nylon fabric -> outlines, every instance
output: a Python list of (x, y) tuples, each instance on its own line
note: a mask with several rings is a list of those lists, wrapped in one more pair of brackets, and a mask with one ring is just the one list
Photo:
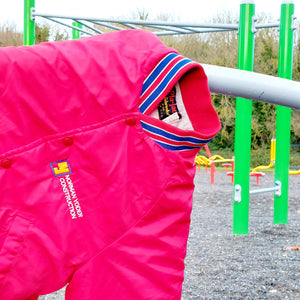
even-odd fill
[[(9, 47), (0, 49), (0, 251), (0, 299), (15, 300), (35, 300), (40, 295), (51, 293), (67, 285), (66, 300), (126, 299), (130, 300), (157, 299), (180, 299), (184, 270), (184, 261), (190, 221), (195, 170), (194, 158), (201, 146), (211, 140), (221, 127), (218, 118), (212, 106), (205, 73), (199, 64), (190, 61), (171, 75), (167, 72), (157, 73), (158, 81), (153, 77), (164, 58), (170, 55), (181, 61), (185, 61), (174, 49), (166, 47), (154, 34), (141, 30), (127, 30), (71, 41), (53, 42), (27, 47)], [(151, 113), (176, 82), (182, 85), (181, 95), (194, 130), (184, 130), (150, 117)], [(142, 93), (145, 82), (155, 89), (157, 84), (159, 90), (148, 104), (146, 111), (142, 112), (139, 108), (144, 101)]]

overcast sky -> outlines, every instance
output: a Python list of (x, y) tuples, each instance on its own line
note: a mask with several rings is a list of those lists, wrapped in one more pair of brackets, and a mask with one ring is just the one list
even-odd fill
[[(188, 0), (184, 1), (174, 0), (116, 0), (107, 0), (103, 1), (99, 0), (36, 0), (36, 11), (38, 12), (71, 15), (111, 18), (125, 18), (130, 16), (139, 10), (149, 13), (148, 19), (153, 19), (160, 14), (166, 14), (172, 16), (174, 20), (178, 20), (186, 22), (202, 22), (206, 21), (211, 17), (221, 12), (228, 11), (234, 15), (238, 16), (241, 0)], [(0, 25), (7, 21), (16, 23), (19, 30), (23, 28), (23, 0), (0, 0)], [(280, 7), (283, 0), (254, 0), (256, 7), (256, 14), (264, 12), (273, 16), (275, 21), (280, 17)], [(300, 22), (300, 0), (294, 0), (295, 6), (295, 14)]]

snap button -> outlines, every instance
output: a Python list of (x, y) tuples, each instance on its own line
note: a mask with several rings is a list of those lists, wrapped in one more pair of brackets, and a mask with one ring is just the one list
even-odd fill
[(12, 165), (12, 160), (10, 159), (3, 159), (1, 162), (1, 167), (7, 169), (11, 167)]
[(72, 146), (73, 144), (73, 139), (70, 137), (65, 137), (64, 139), (63, 137), (62, 143), (66, 146)]
[(125, 122), (127, 125), (132, 126), (136, 125), (136, 121), (137, 122), (135, 118), (131, 117), (127, 118), (126, 118)]

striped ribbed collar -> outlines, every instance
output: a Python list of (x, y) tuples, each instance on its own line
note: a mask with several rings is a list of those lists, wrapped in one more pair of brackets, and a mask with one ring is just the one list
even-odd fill
[(161, 60), (145, 80), (144, 82), (140, 99), (141, 103), (139, 108), (141, 113), (146, 113), (157, 106), (157, 101), (162, 100), (171, 89), (176, 83), (176, 79), (178, 82), (178, 74), (182, 73), (183, 70), (187, 70), (190, 64), (191, 65), (195, 63), (191, 60), (186, 58), (175, 53), (170, 53)]
[[(200, 68), (199, 64), (176, 53), (170, 53), (161, 59), (149, 75), (144, 81), (140, 98), (140, 102), (139, 109), (143, 116), (141, 121), (143, 128), (150, 136), (154, 140), (164, 148), (175, 151), (181, 151), (199, 149), (204, 145), (209, 142), (216, 133), (210, 134), (201, 134), (201, 132), (190, 130), (183, 130), (159, 120), (148, 116), (157, 108), (157, 106), (169, 92), (182, 76), (188, 72), (191, 68)], [(183, 94), (183, 100), (186, 106), (186, 100)], [(201, 83), (199, 87), (201, 90)]]
[(170, 150), (175, 151), (179, 151), (192, 150), (199, 149), (210, 141), (213, 138), (207, 139), (201, 139), (196, 136), (195, 132), (191, 131), (187, 131), (178, 129), (178, 128), (165, 123), (162, 121), (152, 118), (148, 116), (144, 115), (141, 120), (142, 127), (148, 134), (151, 138), (164, 148)]

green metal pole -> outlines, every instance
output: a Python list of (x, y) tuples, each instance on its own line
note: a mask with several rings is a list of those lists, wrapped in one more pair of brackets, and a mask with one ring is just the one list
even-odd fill
[[(79, 39), (80, 37), (80, 31), (75, 29), (72, 29), (72, 37), (73, 41), (75, 39)], [(81, 24), (77, 22), (73, 22), (72, 25), (81, 29), (82, 29), (82, 24)]]
[[(288, 201), (289, 173), (290, 140), (291, 113), (291, 109), (281, 106), (277, 106), (276, 123), (276, 152), (275, 175), (275, 180), (281, 182), (281, 197), (274, 196), (274, 213), (273, 220), (274, 224), (287, 224), (288, 220)], [(292, 79), (293, 51), (293, 25), (294, 4), (292, 0), (288, 1), (284, 0), (281, 6), (281, 13), (279, 47), (279, 57), (278, 76), (282, 78)]]
[[(251, 136), (252, 101), (241, 98), (236, 98), (236, 105), (235, 138), (235, 147), (234, 151), (235, 155), (234, 186), (241, 186), (240, 197), (241, 201), (239, 202), (234, 201), (233, 210), (233, 234), (248, 234), (249, 210), (249, 184), (250, 162)], [(255, 7), (254, 2), (249, 0), (250, 1), (243, 1), (240, 7), (239, 39), (238, 60), (238, 69), (250, 71), (253, 71), (254, 44), (253, 19), (255, 12)]]
[(35, 22), (31, 15), (31, 11), (35, 8), (35, 0), (24, 0), (24, 25), (23, 40), (23, 44), (28, 46), (31, 45), (35, 44)]

